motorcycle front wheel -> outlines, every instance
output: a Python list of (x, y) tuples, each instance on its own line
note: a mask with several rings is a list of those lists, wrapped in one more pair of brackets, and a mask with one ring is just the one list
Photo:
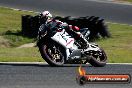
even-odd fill
[(65, 56), (64, 55), (61, 47), (53, 44), (51, 43), (49, 44), (43, 44), (39, 46), (39, 48), (42, 58), (51, 66), (62, 66), (65, 62)]

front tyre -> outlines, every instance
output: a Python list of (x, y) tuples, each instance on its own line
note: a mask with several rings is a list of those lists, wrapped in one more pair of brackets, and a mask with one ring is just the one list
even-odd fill
[(63, 51), (61, 47), (53, 44), (41, 44), (39, 47), (40, 52), (43, 59), (51, 66), (62, 66), (65, 62), (65, 57), (63, 53)]

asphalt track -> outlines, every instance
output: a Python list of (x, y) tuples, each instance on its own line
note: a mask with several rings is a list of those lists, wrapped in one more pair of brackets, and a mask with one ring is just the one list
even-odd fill
[(44, 10), (48, 10), (52, 12), (54, 14), (62, 15), (67, 16), (77, 16), (75, 17), (82, 16), (90, 16), (95, 15), (93, 16), (98, 16), (107, 20), (108, 21), (119, 23), (132, 24), (132, 5), (122, 4), (109, 3), (108, 1), (112, 1), (110, 0), (0, 0), (0, 6), (4, 6), (9, 7), (20, 9), (27, 10), (31, 10), (41, 12)]
[[(19, 62), (19, 64), (1, 63), (0, 66), (0, 88), (130, 88), (132, 87), (132, 83), (128, 84), (121, 84), (123, 83), (117, 84), (87, 84), (83, 86), (80, 86), (78, 83), (77, 85), (76, 78), (78, 73), (78, 69), (79, 65), (67, 65), (63, 67), (50, 67), (49, 65), (45, 64), (20, 64)], [(132, 63), (131, 65), (109, 64), (104, 67), (91, 67), (90, 65), (84, 66), (82, 67), (86, 70), (87, 74), (128, 74), (132, 75)]]

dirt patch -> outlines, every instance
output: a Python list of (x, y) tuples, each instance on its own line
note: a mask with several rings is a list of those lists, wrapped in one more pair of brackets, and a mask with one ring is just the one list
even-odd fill
[(29, 44), (25, 44), (18, 47), (16, 48), (24, 48), (31, 47), (35, 47), (36, 45), (36, 43), (27, 43)]
[(0, 47), (10, 47), (10, 44), (9, 40), (6, 39), (1, 36), (0, 37)]

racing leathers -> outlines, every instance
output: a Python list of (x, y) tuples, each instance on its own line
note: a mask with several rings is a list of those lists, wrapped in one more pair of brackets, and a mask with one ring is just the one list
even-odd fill
[(65, 29), (66, 32), (70, 35), (77, 41), (81, 40), (80, 41), (82, 42), (81, 45), (82, 43), (81, 47), (82, 45), (84, 49), (86, 49), (88, 45), (88, 42), (79, 31), (79, 28), (76, 26), (68, 25), (67, 23), (59, 21), (60, 20), (52, 19), (53, 20), (46, 21), (45, 25), (46, 23), (46, 26), (50, 27), (51, 31), (53, 32), (62, 31), (60, 30)]

